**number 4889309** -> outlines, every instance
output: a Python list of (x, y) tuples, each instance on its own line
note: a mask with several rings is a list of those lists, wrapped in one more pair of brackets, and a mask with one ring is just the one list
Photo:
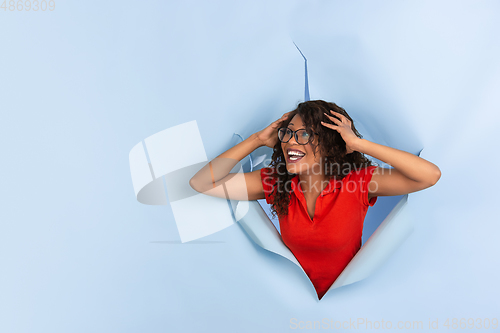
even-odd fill
[(18, 1), (12, 0), (4, 0), (0, 6), (0, 10), (9, 11), (44, 11), (49, 10), (51, 11), (55, 10), (55, 1), (53, 0), (45, 1), (47, 0), (16, 0)]

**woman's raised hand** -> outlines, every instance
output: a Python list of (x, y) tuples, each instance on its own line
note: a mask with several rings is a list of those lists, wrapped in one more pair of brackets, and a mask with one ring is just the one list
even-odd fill
[(264, 129), (256, 133), (257, 139), (261, 141), (263, 146), (264, 145), (270, 148), (274, 148), (278, 140), (278, 135), (277, 133), (280, 125), (283, 121), (287, 119), (287, 116), (293, 111), (291, 111), (284, 114), (283, 115), (283, 116), (272, 123)]
[(360, 138), (356, 136), (351, 127), (351, 121), (340, 113), (330, 110), (331, 114), (323, 113), (335, 124), (331, 124), (321, 121), (322, 125), (338, 132), (346, 144), (346, 152), (347, 154), (351, 153), (356, 150), (354, 147), (356, 143)]

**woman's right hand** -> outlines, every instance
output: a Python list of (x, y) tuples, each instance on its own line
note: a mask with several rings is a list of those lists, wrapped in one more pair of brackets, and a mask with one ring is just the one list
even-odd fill
[(261, 141), (262, 145), (264, 145), (270, 148), (274, 148), (278, 140), (278, 135), (277, 133), (280, 125), (283, 121), (287, 119), (287, 116), (293, 111), (291, 111), (284, 114), (283, 115), (283, 116), (272, 123), (264, 129), (256, 133), (257, 139)]

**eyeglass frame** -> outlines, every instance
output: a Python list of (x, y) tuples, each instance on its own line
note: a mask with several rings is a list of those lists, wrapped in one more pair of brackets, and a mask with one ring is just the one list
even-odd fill
[[(299, 142), (297, 132), (301, 130), (305, 130), (307, 134), (307, 129), (305, 128), (298, 129), (294, 131), (287, 127), (282, 127), (278, 129), (278, 138), (281, 142), (286, 143), (290, 141), (293, 136), (298, 145), (306, 145), (310, 143), (313, 139), (313, 136), (310, 137), (307, 143), (304, 144), (300, 143)], [(291, 137), (286, 141), (281, 140), (279, 137), (279, 132), (281, 129), (290, 130), (292, 133)], [(319, 135), (319, 133), (312, 131), (310, 131), (314, 134)]]

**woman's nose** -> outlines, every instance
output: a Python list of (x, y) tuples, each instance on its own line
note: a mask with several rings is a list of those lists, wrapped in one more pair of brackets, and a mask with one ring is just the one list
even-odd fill
[(292, 134), (292, 137), (290, 139), (288, 143), (292, 144), (293, 143), (298, 144), (298, 143), (296, 139), (296, 135), (294, 134)]

